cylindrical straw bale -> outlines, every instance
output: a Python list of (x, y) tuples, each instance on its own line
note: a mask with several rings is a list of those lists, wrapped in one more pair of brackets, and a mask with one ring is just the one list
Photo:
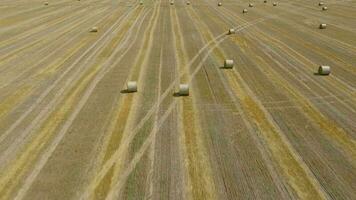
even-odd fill
[(224, 68), (233, 68), (234, 62), (235, 61), (231, 60), (228, 59), (224, 61)]
[(180, 84), (179, 87), (179, 95), (182, 96), (188, 96), (189, 94), (189, 85), (187, 84)]
[(318, 73), (320, 75), (329, 75), (331, 72), (330, 66), (329, 66), (321, 65), (323, 66), (319, 66)]
[(98, 32), (98, 27), (95, 26), (91, 28), (90, 32)]
[(137, 92), (137, 82), (135, 81), (128, 81), (127, 84), (127, 92)]
[(319, 25), (319, 28), (322, 29), (326, 29), (327, 25), (324, 23), (323, 23)]

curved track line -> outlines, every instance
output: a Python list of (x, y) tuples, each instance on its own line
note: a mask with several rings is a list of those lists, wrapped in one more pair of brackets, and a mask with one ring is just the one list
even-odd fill
[[(42, 115), (47, 115), (53, 110), (55, 106), (59, 101), (58, 99), (62, 99), (64, 95), (63, 94), (68, 87), (79, 78), (77, 74), (81, 73), (88, 61), (88, 59), (84, 60), (84, 62), (80, 67), (76, 66), (86, 57), (89, 59), (103, 48), (105, 44), (112, 37), (108, 37), (114, 32), (118, 31), (122, 24), (120, 24), (122, 20), (129, 16), (130, 12), (128, 12), (121, 17), (93, 44), (80, 56), (74, 61), (72, 65), (68, 67), (54, 83), (49, 87), (37, 98), (35, 103), (25, 112), (23, 114), (20, 118), (18, 118), (16, 122), (12, 124), (10, 128), (5, 131), (0, 138), (0, 143), (14, 130), (15, 130), (20, 123), (39, 105), (42, 101), (66, 76), (75, 66), (76, 68), (76, 72), (72, 74), (68, 81), (66, 82), (64, 86), (57, 91), (56, 95), (51, 102), (42, 109), (41, 114), (37, 115), (30, 125), (21, 133), (22, 137), (17, 139), (24, 138), (35, 126), (39, 126), (39, 121), (42, 121), (45, 117)], [(6, 156), (2, 155), (0, 157), (0, 163), (2, 164)], [(120, 23), (119, 27), (114, 30), (112, 29)], [(12, 146), (16, 146), (12, 148), (14, 148), (18, 145), (14, 143)], [(137, 7), (130, 11), (134, 11)], [(90, 56), (87, 55), (90, 53)]]
[[(225, 37), (226, 33), (224, 33), (214, 38), (214, 41), (211, 41), (207, 43), (189, 63), (188, 66), (191, 66), (200, 55), (206, 49), (213, 43), (215, 43), (214, 44), (201, 61), (197, 66), (196, 70), (192, 73), (191, 77), (189, 80), (190, 83), (194, 77), (198, 72), (203, 65), (203, 63), (208, 57), (211, 52), (224, 40), (225, 40), (224, 35)], [(173, 88), (175, 83), (177, 82), (182, 75), (180, 75), (166, 90), (161, 96), (161, 101), (153, 105), (146, 115), (133, 130), (132, 130), (127, 142), (130, 142), (137, 133), (140, 128), (141, 128), (154, 112), (157, 107), (161, 104), (163, 100), (169, 93)], [(100, 171), (94, 179), (93, 183), (98, 183), (105, 175), (111, 167), (116, 161), (117, 158), (122, 156), (120, 156), (122, 152), (121, 153), (120, 149), (113, 154), (109, 160), (105, 163)], [(242, 31), (248, 27), (256, 24), (268, 19), (269, 18), (265, 18), (263, 19), (259, 19), (254, 22), (248, 23), (243, 26), (239, 27), (236, 31)], [(171, 104), (168, 109), (174, 109), (172, 108), (174, 104)], [(84, 197), (85, 193), (83, 193), (81, 200)]]
[[(58, 145), (62, 140), (68, 129), (69, 129), (77, 115), (81, 110), (86, 103), (96, 86), (99, 82), (111, 69), (116, 64), (121, 60), (128, 51), (133, 44), (133, 42), (123, 53), (113, 65), (110, 65), (110, 61), (115, 57), (111, 56), (106, 63), (105, 66), (111, 66), (106, 68), (104, 66), (102, 69), (90, 84), (90, 85), (79, 102), (76, 108), (72, 113), (69, 118), (63, 126), (62, 128), (56, 136), (49, 147), (41, 157), (39, 161), (30, 175), (26, 178), (25, 183), (18, 193), (15, 199), (23, 199), (26, 193), (48, 160)], [(119, 47), (116, 50), (112, 55), (116, 55), (117, 51), (118, 51), (124, 48), (121, 45), (128, 44), (128, 40), (124, 41), (126, 42), (121, 43)], [(133, 25), (130, 29), (131, 32), (135, 26)], [(139, 17), (137, 17), (136, 22), (138, 21)], [(130, 33), (126, 35), (131, 35)]]

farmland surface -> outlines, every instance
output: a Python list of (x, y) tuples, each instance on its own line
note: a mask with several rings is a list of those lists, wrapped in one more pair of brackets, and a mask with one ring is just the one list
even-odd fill
[[(43, 0), (0, 0), (0, 199), (66, 200), (89, 199), (175, 199), (221, 200), (232, 199), (356, 199), (356, 0), (325, 0), (328, 10), (323, 11), (316, 0), (281, 0), (275, 7), (270, 0), (265, 3), (261, 0), (223, 0), (220, 7), (217, 0), (193, 0), (188, 6), (185, 0), (142, 0), (142, 6), (138, 0), (49, 0), (46, 6)], [(181, 96), (177, 93), (180, 82), (189, 84), (190, 96)], [(126, 81), (137, 81), (138, 92), (126, 93)], [(321, 76), (316, 73), (320, 65), (331, 66), (330, 76)], [(225, 58), (234, 60), (234, 67), (230, 69), (223, 68)], [(318, 29), (321, 23), (327, 24), (327, 29)], [(235, 34), (227, 34), (230, 28), (235, 28)], [(90, 32), (95, 25), (97, 32)], [(247, 14), (241, 11), (248, 8)]]

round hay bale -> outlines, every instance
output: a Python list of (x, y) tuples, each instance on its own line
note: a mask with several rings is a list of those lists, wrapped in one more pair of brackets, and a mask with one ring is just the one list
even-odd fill
[(128, 81), (127, 84), (127, 92), (133, 93), (131, 92), (137, 92), (137, 82), (135, 81)]
[(264, 3), (267, 3), (267, 0), (264, 0)]
[(189, 94), (189, 85), (187, 84), (180, 84), (179, 86), (179, 90), (178, 94), (181, 96), (188, 96)]
[(44, 5), (49, 5), (49, 2), (44, 2)]
[(234, 62), (235, 61), (231, 60), (228, 59), (224, 61), (224, 68), (233, 68)]
[(232, 29), (229, 29), (228, 33), (231, 34), (235, 34), (235, 29), (231, 28)]
[(326, 29), (327, 25), (324, 23), (323, 23), (319, 25), (319, 29)]
[(323, 11), (325, 11), (329, 9), (325, 6), (323, 7), (322, 8)]
[(251, 3), (249, 3), (249, 7), (253, 7), (254, 5)]
[(330, 66), (319, 66), (318, 70), (318, 74), (321, 75), (329, 75), (331, 72)]
[(143, 5), (143, 1), (140, 1), (140, 5)]
[(90, 32), (98, 32), (98, 27), (95, 26), (91, 28)]
[(219, 1), (218, 6), (222, 6), (222, 3), (220, 2)]
[(319, 6), (323, 6), (325, 4), (323, 2), (319, 2)]
[(273, 2), (273, 6), (277, 6), (277, 2)]
[(174, 5), (174, 1), (170, 1), (170, 5)]
[(190, 2), (188, 0), (186, 4), (189, 5), (190, 5)]
[(243, 9), (243, 13), (247, 13), (249, 11), (247, 9)]

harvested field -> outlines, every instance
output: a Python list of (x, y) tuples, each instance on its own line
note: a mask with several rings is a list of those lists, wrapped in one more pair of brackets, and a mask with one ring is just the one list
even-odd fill
[[(0, 5), (0, 199), (84, 199), (202, 199), (356, 199), (356, 0), (324, 1), (322, 7), (317, 0), (282, 0), (277, 2), (258, 0), (221, 1), (203, 0), (190, 1), (182, 0), (47, 0), (1, 0)], [(318, 71), (320, 66), (330, 66), (324, 71)], [(327, 24), (327, 28), (320, 28), (320, 24)], [(240, 12), (248, 7), (248, 13)]]

